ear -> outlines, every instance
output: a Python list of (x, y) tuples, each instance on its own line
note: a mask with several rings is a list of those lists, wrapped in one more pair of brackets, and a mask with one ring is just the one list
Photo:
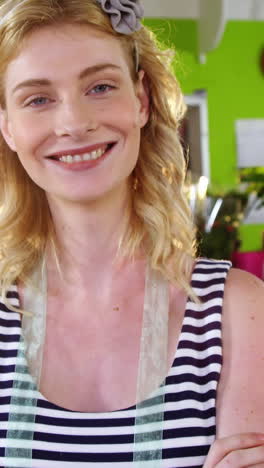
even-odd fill
[(12, 133), (11, 128), (11, 126), (8, 118), (7, 111), (1, 107), (0, 108), (0, 127), (2, 135), (8, 145), (12, 151), (16, 152), (16, 147)]
[(144, 70), (140, 70), (138, 74), (138, 81), (136, 87), (136, 93), (138, 98), (140, 102), (140, 123), (142, 129), (145, 126), (148, 121), (149, 117), (149, 88), (145, 72)]

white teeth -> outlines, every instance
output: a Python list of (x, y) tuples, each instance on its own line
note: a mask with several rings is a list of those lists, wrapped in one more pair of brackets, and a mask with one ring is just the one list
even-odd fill
[(90, 153), (85, 153), (81, 155), (78, 154), (73, 156), (71, 155), (66, 155), (59, 158), (60, 161), (66, 163), (71, 164), (71, 163), (84, 161), (95, 160), (102, 156), (106, 151), (107, 149), (107, 147), (103, 148), (101, 148)]
[(80, 155), (75, 155), (74, 157), (73, 155), (73, 160), (74, 162), (78, 162), (82, 161), (82, 159)]

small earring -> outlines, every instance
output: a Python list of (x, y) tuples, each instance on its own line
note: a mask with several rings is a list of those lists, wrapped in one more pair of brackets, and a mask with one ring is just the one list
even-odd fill
[(180, 250), (184, 249), (183, 248), (183, 243), (180, 241), (175, 237), (173, 237), (172, 240), (172, 245), (176, 248)]
[(133, 186), (134, 191), (137, 191), (139, 182), (138, 183), (138, 178), (136, 177), (134, 177)]
[(162, 173), (167, 179), (169, 184), (171, 185), (173, 182), (173, 176), (176, 170), (175, 164), (171, 163), (169, 164), (169, 168), (165, 167), (162, 167)]

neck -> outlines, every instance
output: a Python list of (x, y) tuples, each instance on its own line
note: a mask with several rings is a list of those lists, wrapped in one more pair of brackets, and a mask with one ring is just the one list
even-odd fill
[(130, 205), (127, 187), (124, 187), (121, 192), (116, 193), (103, 200), (99, 200), (93, 201), (88, 204), (70, 203), (50, 198), (48, 199), (55, 229), (59, 264), (63, 273), (63, 277), (68, 280), (77, 279), (81, 282), (83, 278), (87, 282), (88, 277), (98, 278), (98, 275), (102, 276), (108, 274), (114, 263), (118, 250), (120, 240), (127, 226), (128, 217)]

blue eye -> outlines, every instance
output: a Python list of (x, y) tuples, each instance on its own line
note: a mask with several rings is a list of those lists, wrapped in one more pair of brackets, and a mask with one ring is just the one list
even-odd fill
[(37, 97), (32, 100), (27, 104), (30, 106), (37, 107), (45, 105), (49, 101), (48, 98), (40, 96), (38, 97)]
[(114, 87), (110, 85), (106, 84), (97, 84), (90, 92), (93, 94), (103, 94), (110, 90), (114, 89)]

